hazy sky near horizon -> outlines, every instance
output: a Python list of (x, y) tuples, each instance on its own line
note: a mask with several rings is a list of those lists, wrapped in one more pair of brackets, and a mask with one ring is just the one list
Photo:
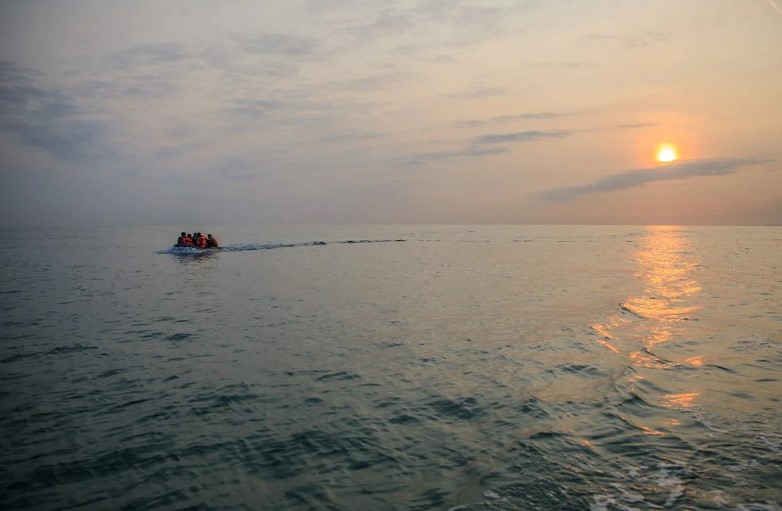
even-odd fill
[[(0, 4), (0, 225), (170, 224), (196, 226), (304, 223), (432, 223), (782, 224), (782, 10), (776, 0), (400, 0), (140, 1), (10, 1)], [(655, 162), (655, 148), (659, 143), (675, 144), (681, 160), (667, 165)]]

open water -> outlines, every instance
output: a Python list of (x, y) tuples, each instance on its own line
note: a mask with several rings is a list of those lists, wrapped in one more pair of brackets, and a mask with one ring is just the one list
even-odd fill
[(5, 230), (0, 285), (0, 509), (462, 510), (612, 510), (683, 509), (780, 510), (782, 497), (782, 228), (576, 227), (387, 227), (210, 229), (227, 248), (219, 253), (180, 256), (167, 250), (184, 226), (166, 228)]

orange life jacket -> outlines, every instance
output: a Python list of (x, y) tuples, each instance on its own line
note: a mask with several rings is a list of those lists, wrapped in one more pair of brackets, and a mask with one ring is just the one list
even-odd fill
[(196, 241), (196, 245), (200, 248), (206, 248), (207, 242), (206, 238), (203, 236), (199, 236)]

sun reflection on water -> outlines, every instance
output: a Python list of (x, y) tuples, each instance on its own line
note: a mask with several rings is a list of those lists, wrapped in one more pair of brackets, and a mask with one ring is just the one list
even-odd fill
[[(624, 313), (613, 317), (601, 324), (591, 325), (599, 343), (614, 353), (625, 353), (631, 366), (640, 369), (669, 369), (682, 366), (699, 367), (704, 365), (704, 355), (688, 353), (686, 357), (678, 358), (670, 355), (672, 350), (660, 350), (663, 345), (682, 340), (688, 321), (702, 307), (697, 303), (701, 287), (692, 274), (697, 265), (692, 256), (692, 248), (682, 228), (665, 226), (647, 227), (638, 249), (633, 256), (636, 261), (638, 269), (636, 274), (644, 287), (638, 295), (627, 297), (621, 305)], [(698, 396), (699, 392), (685, 392), (662, 396), (661, 404), (667, 407), (688, 408)]]
[(674, 408), (684, 408), (688, 409), (692, 407), (695, 400), (700, 394), (699, 392), (686, 392), (688, 393), (670, 394), (663, 396), (663, 403), (667, 406)]
[(701, 308), (696, 305), (688, 305), (686, 300), (700, 292), (701, 286), (690, 275), (693, 268), (698, 266), (684, 257), (688, 252), (689, 247), (678, 229), (670, 227), (649, 227), (641, 248), (635, 255), (640, 268), (638, 275), (644, 281), (644, 292), (643, 296), (629, 298), (624, 306), (636, 314), (645, 318), (660, 320), (663, 325), (673, 320), (683, 319)]
[[(654, 322), (644, 340), (644, 351), (635, 354), (632, 358), (638, 365), (646, 366), (656, 358), (653, 354), (654, 348), (674, 338), (680, 321), (686, 320), (702, 306), (691, 303), (693, 299), (701, 290), (701, 285), (691, 276), (692, 270), (698, 265), (686, 257), (691, 249), (678, 227), (649, 227), (640, 249), (635, 255), (639, 268), (638, 275), (644, 283), (644, 290), (642, 296), (628, 298), (623, 306), (637, 315)], [(697, 359), (702, 365), (702, 356)]]

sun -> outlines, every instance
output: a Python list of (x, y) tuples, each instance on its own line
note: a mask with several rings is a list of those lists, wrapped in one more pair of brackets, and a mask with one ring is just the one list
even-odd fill
[(669, 163), (678, 160), (678, 151), (675, 145), (666, 143), (661, 143), (663, 144), (658, 144), (656, 154), (656, 160), (661, 163)]

